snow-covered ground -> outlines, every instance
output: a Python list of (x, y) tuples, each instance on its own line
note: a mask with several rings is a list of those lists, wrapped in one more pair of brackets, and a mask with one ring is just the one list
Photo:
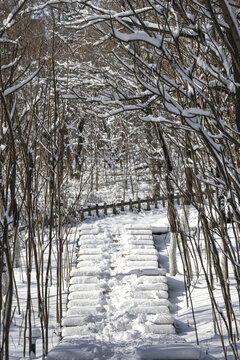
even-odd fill
[[(112, 277), (111, 281), (115, 281), (114, 287), (116, 292), (109, 303), (108, 312), (104, 325), (98, 325), (104, 330), (99, 336), (99, 343), (95, 343), (95, 351), (98, 352), (100, 347), (104, 353), (103, 339), (108, 344), (107, 351), (111, 350), (108, 359), (139, 359), (139, 353), (136, 352), (136, 348), (142, 348), (143, 352), (146, 345), (149, 356), (151, 346), (163, 345), (169, 342), (186, 342), (196, 346), (196, 336), (191, 307), (187, 305), (184, 281), (184, 276), (179, 252), (178, 256), (178, 274), (174, 277), (169, 276), (168, 254), (169, 240), (169, 235), (155, 235), (154, 238), (160, 265), (166, 269), (169, 292), (170, 310), (175, 320), (176, 334), (170, 336), (159, 335), (151, 336), (142, 329), (138, 323), (132, 321), (131, 314), (122, 312), (123, 304), (127, 300), (122, 297), (127, 292), (123, 288), (130, 285), (123, 282), (120, 276)], [(196, 318), (197, 334), (203, 354), (213, 356), (217, 359), (224, 359), (220, 337), (215, 332), (210, 301), (206, 284), (202, 272), (191, 289), (192, 299)], [(116, 216), (112, 215), (99, 218), (90, 218), (85, 221), (86, 224), (91, 224), (101, 238), (107, 241), (115, 236), (124, 238), (125, 225), (141, 224), (162, 226), (168, 224), (166, 207), (146, 212), (125, 212)], [(13, 317), (13, 324), (11, 328), (10, 340), (11, 344), (10, 358), (15, 360), (23, 358), (23, 345), (24, 313), (26, 305), (26, 275), (24, 270), (15, 269), (15, 275), (20, 305), (20, 315), (17, 306)], [(52, 265), (53, 269), (52, 273), (53, 281), (49, 288), (50, 298), (49, 350), (59, 343), (59, 330), (56, 324), (56, 274), (55, 270), (56, 266), (53, 261)], [(120, 242), (111, 242), (111, 246), (105, 247), (113, 269), (118, 261), (118, 269), (122, 260), (119, 256), (124, 250)], [(39, 328), (39, 320), (37, 314), (37, 295), (35, 277), (36, 272), (32, 271), (32, 289), (33, 325)], [(76, 244), (80, 227), (80, 223), (78, 228), (72, 228), (68, 240), (73, 248)], [(197, 226), (197, 214), (191, 210), (190, 221), (190, 227)], [(42, 355), (41, 340), (37, 340), (37, 346), (36, 357), (40, 359)], [(215, 292), (220, 307), (222, 302), (220, 290), (220, 286), (216, 285)], [(67, 286), (64, 290), (64, 300), (67, 305)], [(234, 359), (228, 346), (228, 349), (228, 360)], [(73, 268), (76, 268), (76, 256), (73, 260)], [(97, 358), (106, 358), (106, 353)], [(239, 310), (236, 310), (236, 314), (239, 320)], [(87, 348), (88, 344), (83, 342), (83, 346)], [(236, 303), (233, 295), (232, 301)]]

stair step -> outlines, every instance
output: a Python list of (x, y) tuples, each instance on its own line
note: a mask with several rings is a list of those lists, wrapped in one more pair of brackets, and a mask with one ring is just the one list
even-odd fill
[(69, 287), (69, 291), (70, 293), (75, 292), (79, 292), (79, 293), (83, 291), (88, 291), (88, 292), (92, 291), (103, 290), (106, 288), (106, 284), (103, 282), (99, 283), (97, 283), (85, 284), (86, 283), (80, 284), (73, 284)]
[(201, 355), (200, 353), (200, 349), (189, 344), (182, 343), (176, 343), (172, 344), (166, 344), (155, 346), (145, 346), (137, 349), (137, 354), (141, 360), (199, 360)]
[(71, 277), (70, 281), (70, 285), (77, 284), (95, 284), (99, 282), (99, 279), (95, 276), (74, 276), (76, 277)]

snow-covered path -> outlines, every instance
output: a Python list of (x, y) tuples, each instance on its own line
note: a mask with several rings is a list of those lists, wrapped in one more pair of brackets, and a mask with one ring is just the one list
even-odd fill
[(107, 230), (103, 232), (96, 226), (89, 224), (84, 224), (81, 228), (77, 258), (77, 268), (72, 270), (70, 283), (66, 317), (63, 321), (62, 335), (63, 339), (60, 344), (51, 351), (48, 356), (48, 360), (57, 359), (126, 359), (200, 359), (199, 350), (182, 342), (175, 333), (174, 320), (169, 310), (168, 289), (166, 278), (166, 269), (159, 267), (157, 251), (154, 244), (151, 226), (138, 224), (128, 225), (116, 233)]

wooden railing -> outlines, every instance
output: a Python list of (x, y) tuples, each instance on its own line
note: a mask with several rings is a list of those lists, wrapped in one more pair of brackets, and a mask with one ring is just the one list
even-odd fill
[[(127, 206), (129, 211), (132, 211), (136, 209), (139, 213), (142, 209), (142, 205), (146, 203), (146, 207), (144, 210), (150, 211), (153, 206), (157, 209), (159, 205), (160, 202), (163, 207), (165, 207), (166, 206), (167, 198), (163, 196), (153, 198), (147, 197), (146, 199), (142, 199), (138, 198), (139, 199), (135, 200), (130, 199), (126, 202), (122, 200), (121, 202), (109, 204), (106, 203), (102, 204), (89, 205), (88, 207), (82, 207), (80, 212), (81, 216), (81, 221), (83, 221), (85, 217), (84, 213), (85, 214), (89, 216), (95, 215), (92, 213), (95, 212), (96, 216), (100, 217), (100, 210), (103, 210), (103, 214), (106, 215), (108, 214), (108, 210), (110, 209), (110, 212), (116, 215), (118, 212), (117, 208), (121, 211), (125, 211)], [(178, 205), (180, 205), (180, 195), (177, 195), (174, 197)]]

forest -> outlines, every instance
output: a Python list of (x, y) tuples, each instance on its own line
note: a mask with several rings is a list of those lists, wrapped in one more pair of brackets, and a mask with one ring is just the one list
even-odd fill
[[(183, 270), (186, 296), (194, 318), (194, 308), (191, 298), (192, 291), (200, 276), (204, 277), (211, 307), (211, 315), (222, 353), (222, 359), (239, 359), (240, 303), (240, 49), (240, 0), (0, 0), (0, 196), (0, 359), (32, 359), (32, 340), (36, 323), (41, 333), (41, 348), (39, 358), (46, 358), (51, 347), (52, 325), (54, 321), (59, 339), (65, 310), (69, 275), (74, 263), (74, 254), (81, 223), (90, 218), (89, 213), (102, 216), (110, 215), (110, 204), (120, 204), (113, 212), (118, 214), (132, 205), (136, 212), (164, 205), (169, 228), (169, 277), (174, 278), (178, 273), (177, 256)], [(11, 355), (12, 338), (21, 339), (21, 354)], [(21, 323), (20, 335), (12, 335), (16, 317)], [(192, 211), (197, 217), (193, 228), (189, 221)], [(220, 295), (216, 298), (214, 290), (219, 287)], [(24, 299), (18, 294), (24, 286)], [(55, 292), (52, 299), (51, 286)]]

